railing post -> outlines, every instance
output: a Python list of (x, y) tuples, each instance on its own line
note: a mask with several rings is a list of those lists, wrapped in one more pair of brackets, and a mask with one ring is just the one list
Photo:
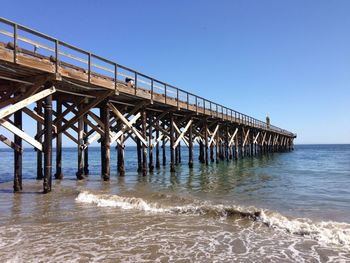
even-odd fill
[(179, 90), (180, 89), (176, 88), (177, 98), (177, 107), (179, 111)]
[(17, 61), (17, 32), (18, 28), (17, 24), (14, 24), (14, 63), (18, 62)]
[(196, 95), (195, 99), (196, 109), (196, 114), (198, 114), (198, 98)]
[(206, 108), (205, 99), (203, 99), (203, 107), (204, 111), (203, 113), (205, 116), (206, 112)]
[(118, 64), (114, 63), (114, 81), (115, 95), (119, 95), (119, 91), (117, 86), (118, 70), (117, 65)]
[(165, 83), (165, 91), (164, 89), (165, 95), (165, 104), (167, 104), (167, 86)]
[(91, 83), (91, 53), (88, 53), (88, 83)]
[(187, 91), (187, 111), (189, 108), (189, 93)]
[(58, 49), (59, 42), (56, 38), (55, 43), (55, 64), (56, 62), (55, 67), (55, 72), (58, 73), (58, 54), (59, 50)]
[(153, 100), (154, 86), (154, 82), (152, 78), (151, 81), (151, 104), (153, 104)]
[(137, 94), (137, 74), (135, 71), (134, 75), (135, 73), (134, 77), (135, 81), (134, 85), (135, 85), (134, 89), (135, 93), (136, 96)]

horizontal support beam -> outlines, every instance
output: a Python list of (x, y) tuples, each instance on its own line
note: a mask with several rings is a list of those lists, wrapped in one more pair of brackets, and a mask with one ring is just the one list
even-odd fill
[(5, 120), (0, 120), (0, 125), (2, 126), (11, 132), (15, 134), (34, 147), (41, 151), (43, 151), (43, 148), (41, 143), (30, 136), (14, 125), (9, 122)]
[(51, 87), (51, 88), (44, 90), (30, 97), (16, 103), (2, 110), (0, 110), (0, 119), (2, 119), (8, 116), (9, 116), (17, 111), (26, 107), (30, 104), (46, 97), (52, 94), (56, 91), (55, 87)]

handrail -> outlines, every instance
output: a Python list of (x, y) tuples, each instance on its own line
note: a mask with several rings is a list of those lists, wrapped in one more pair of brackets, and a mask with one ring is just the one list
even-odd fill
[[(218, 117), (225, 118), (232, 120), (234, 115), (234, 122), (273, 131), (279, 133), (286, 134), (290, 136), (297, 136), (295, 134), (280, 128), (272, 125), (268, 125), (264, 122), (229, 108), (217, 103), (181, 89), (152, 77), (139, 72), (131, 68), (124, 66), (112, 61), (84, 50), (62, 41), (11, 21), (0, 17), (0, 22), (13, 27), (13, 33), (0, 29), (0, 34), (13, 38), (14, 48), (14, 61), (16, 64), (16, 58), (18, 51), (18, 41), (22, 41), (35, 46), (37, 48), (41, 48), (51, 52), (54, 54), (56, 66), (56, 71), (58, 70), (59, 56), (61, 56), (86, 64), (88, 68), (88, 78), (89, 84), (91, 79), (92, 67), (114, 74), (115, 89), (117, 89), (118, 76), (130, 79), (134, 81), (135, 95), (137, 94), (138, 84), (141, 83), (149, 87), (151, 94), (151, 99), (153, 102), (153, 93), (155, 88), (164, 92), (165, 102), (166, 104), (168, 97), (177, 100), (177, 106), (178, 108), (180, 99), (179, 94), (184, 94), (184, 97), (187, 102), (187, 110), (190, 105), (195, 105), (196, 111), (197, 113), (210, 114), (213, 116), (213, 108), (217, 118)], [(20, 30), (45, 39), (52, 42), (55, 47), (50, 47), (19, 35)], [(61, 47), (65, 47), (87, 56), (87, 59), (74, 56), (61, 50)], [(109, 68), (92, 62), (92, 59), (97, 59), (112, 66), (114, 68)], [(190, 104), (190, 97), (194, 98), (194, 104)], [(124, 73), (120, 72), (121, 69), (130, 73)], [(169, 96), (169, 94), (173, 94), (175, 96)], [(203, 106), (199, 104), (203, 102)], [(163, 85), (164, 87), (158, 86)]]

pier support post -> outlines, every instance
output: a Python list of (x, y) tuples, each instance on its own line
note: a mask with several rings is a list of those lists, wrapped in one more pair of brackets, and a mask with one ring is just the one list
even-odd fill
[(174, 154), (175, 149), (173, 148), (174, 146), (174, 118), (172, 113), (170, 113), (170, 160), (171, 158), (170, 166), (170, 170), (171, 172), (175, 172), (175, 152)]
[[(162, 165), (165, 166), (166, 164), (166, 144), (165, 140), (166, 136), (163, 132), (162, 141)], [(165, 129), (165, 124), (163, 120), (162, 127), (164, 131)]]
[(204, 163), (205, 162), (204, 159), (204, 147), (202, 137), (199, 142), (199, 159), (200, 163)]
[(153, 123), (153, 116), (151, 113), (149, 116), (149, 132), (148, 136), (149, 138), (148, 142), (149, 148), (149, 171), (152, 172), (154, 171), (153, 156), (153, 147), (152, 143)]
[[(179, 146), (175, 147), (174, 152), (175, 150), (175, 165), (179, 164), (178, 163), (179, 158), (178, 153), (178, 147)], [(176, 142), (178, 137), (177, 133), (175, 131), (174, 138), (175, 143)]]
[(138, 165), (137, 172), (139, 172), (139, 174), (142, 170), (142, 161), (141, 146), (141, 141), (138, 137), (136, 140), (137, 148), (137, 155)]
[(100, 109), (100, 118), (104, 125), (104, 133), (102, 137), (101, 138), (101, 175), (104, 181), (108, 181), (110, 178), (110, 126), (109, 122), (110, 118), (110, 112), (106, 101), (104, 101), (101, 106)]
[(229, 144), (228, 146), (229, 141), (227, 140), (229, 140), (228, 131), (228, 127), (226, 124), (225, 134), (226, 132), (225, 137), (225, 156), (227, 161), (229, 161)]
[(238, 160), (239, 154), (239, 135), (238, 132), (235, 138), (235, 160)]
[[(86, 146), (84, 150), (84, 175), (89, 175), (89, 148), (90, 147)], [(88, 145), (88, 125), (86, 121), (84, 121), (84, 135), (85, 133), (84, 140), (84, 144), (86, 145)], [(86, 117), (87, 119), (87, 114)]]
[(179, 142), (178, 147), (178, 163), (181, 163), (181, 142)]
[(192, 120), (191, 118), (191, 123), (189, 129), (189, 163), (188, 161), (189, 168), (193, 168), (193, 131)]
[[(62, 134), (61, 132), (57, 134), (56, 141), (56, 172), (54, 176), (56, 180), (57, 179), (59, 180), (63, 179), (62, 166)], [(57, 116), (60, 116), (62, 113), (62, 103), (60, 99), (57, 99), (56, 104), (56, 110)], [(62, 121), (61, 120), (57, 120), (59, 121), (56, 124), (57, 130), (60, 130), (62, 125)]]
[(214, 162), (214, 144), (213, 142), (210, 146), (210, 161), (213, 162)]
[(156, 124), (155, 122), (156, 130), (156, 140), (158, 143), (156, 144), (156, 168), (158, 169), (160, 168), (160, 164), (159, 147), (159, 143), (158, 141), (159, 137), (159, 118), (157, 115), (156, 120)]
[[(14, 184), (13, 189), (14, 187), (14, 192), (18, 192), (22, 190), (22, 140), (19, 136), (15, 135), (14, 138), (14, 143), (18, 145), (21, 149), (21, 151), (14, 150)], [(22, 112), (23, 111), (19, 110), (14, 113), (14, 123), (17, 128), (22, 129)]]
[[(83, 117), (82, 115), (78, 120), (78, 132), (77, 130), (78, 138), (77, 150), (78, 152), (78, 159), (77, 157), (78, 165), (76, 175), (77, 180), (81, 180), (84, 179), (83, 172), (84, 167), (83, 150), (83, 128), (84, 124)], [(82, 108), (82, 105), (83, 104), (79, 105), (78, 109), (79, 113)]]
[(205, 141), (204, 147), (205, 149), (204, 156), (205, 160), (205, 164), (208, 165), (208, 158), (209, 160), (208, 155), (208, 126), (207, 119), (205, 119), (205, 123), (204, 125), (205, 129), (204, 133)]
[[(142, 172), (145, 177), (147, 174), (147, 148), (143, 143), (142, 145), (142, 149), (143, 153), (142, 157)], [(147, 140), (147, 114), (144, 108), (142, 111), (142, 135), (145, 140)]]
[(123, 133), (120, 137), (120, 143), (117, 144), (117, 153), (118, 157), (117, 164), (117, 169), (120, 176), (125, 176), (125, 164), (124, 157), (125, 159), (124, 148), (125, 148), (124, 143), (124, 135)]
[[(44, 111), (44, 122), (45, 126), (44, 141), (44, 163), (43, 192), (46, 193), (50, 192), (52, 187), (52, 95), (50, 95), (45, 98)], [(52, 84), (50, 83), (46, 83), (45, 86), (52, 86)]]
[(220, 135), (219, 129), (216, 134), (216, 145), (215, 149), (216, 153), (215, 154), (216, 162), (218, 165), (220, 158), (220, 152), (219, 154), (220, 149), (219, 144), (219, 135), (220, 137), (219, 133)]
[[(42, 180), (43, 178), (42, 158), (42, 151), (38, 150), (36, 150), (37, 154), (37, 174), (36, 179), (38, 180)], [(42, 133), (42, 124), (39, 122), (37, 122), (37, 133), (36, 138), (40, 144), (41, 142), (42, 144), (42, 136), (38, 136)], [(42, 102), (40, 99), (37, 103), (36, 110), (37, 114), (41, 116), (42, 116)]]

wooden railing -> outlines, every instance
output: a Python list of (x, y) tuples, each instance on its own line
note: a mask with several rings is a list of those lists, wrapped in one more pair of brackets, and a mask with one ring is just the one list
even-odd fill
[(186, 103), (188, 109), (190, 105), (195, 105), (196, 112), (205, 114), (210, 113), (210, 115), (227, 119), (232, 121), (238, 123), (252, 127), (271, 131), (294, 137), (297, 135), (273, 125), (268, 125), (264, 122), (247, 115), (181, 89), (152, 77), (148, 76), (128, 67), (122, 65), (54, 38), (3, 18), (0, 18), (0, 35), (8, 38), (8, 42), (13, 44), (13, 54), (14, 62), (16, 62), (17, 54), (19, 48), (32, 48), (35, 53), (51, 57), (55, 64), (55, 69), (58, 73), (60, 63), (68, 63), (86, 71), (88, 75), (88, 82), (91, 83), (91, 75), (96, 73), (112, 78), (116, 89), (118, 82), (128, 80), (133, 82), (132, 88), (134, 86), (136, 96), (138, 89), (147, 89), (150, 93), (152, 101), (154, 94), (160, 94), (164, 96), (165, 105), (169, 99), (174, 99), (178, 102)]

